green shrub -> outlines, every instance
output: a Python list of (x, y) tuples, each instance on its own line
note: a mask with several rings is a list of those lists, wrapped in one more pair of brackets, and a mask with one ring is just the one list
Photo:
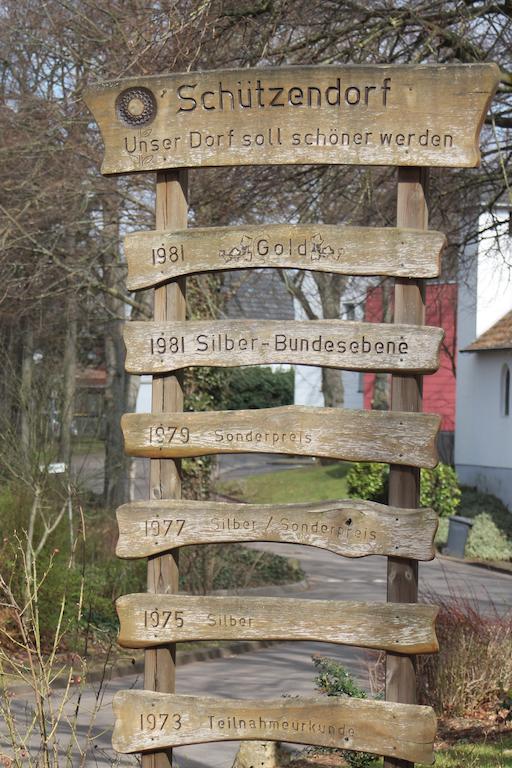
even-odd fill
[(314, 656), (313, 661), (314, 665), (318, 673), (315, 679), (315, 683), (319, 690), (329, 696), (336, 696), (345, 695), (357, 698), (367, 698), (366, 692), (361, 688), (357, 684), (344, 666), (336, 660), (325, 657), (320, 657)]
[(294, 395), (294, 369), (284, 370), (274, 370), (269, 367), (257, 366), (226, 370), (225, 375), (225, 389), (222, 401), (222, 407), (230, 410), (243, 409), (254, 409), (287, 405), (293, 403)]
[(276, 554), (246, 547), (239, 544), (211, 544), (209, 545), (190, 546), (183, 549), (180, 558), (180, 586), (184, 591), (196, 594), (204, 594), (216, 589), (228, 589), (252, 587), (301, 581), (305, 576), (298, 562)]
[(438, 527), (435, 538), (435, 544), (437, 548), (441, 551), (444, 546), (446, 545), (448, 537), (449, 522), (449, 518), (440, 518), (439, 520)]
[(465, 549), (465, 553), (467, 557), (489, 560), (510, 560), (512, 557), (512, 542), (507, 537), (504, 532), (499, 529), (489, 513), (483, 512), (475, 517), (473, 526), (470, 531)]
[(27, 492), (16, 489), (10, 484), (4, 483), (0, 491), (0, 539), (9, 538), (16, 529), (20, 530), (27, 526), (28, 518), (28, 514), (27, 510), (31, 502), (30, 498)]
[(472, 519), (483, 513), (487, 513), (493, 520), (499, 529), (503, 531), (509, 538), (512, 538), (512, 514), (503, 502), (494, 495), (482, 492), (470, 487), (462, 486), (462, 493), (460, 514)]
[(94, 632), (98, 631), (107, 635), (112, 635), (117, 631), (118, 621), (115, 609), (115, 600), (121, 595), (146, 591), (147, 565), (145, 560), (128, 561), (119, 559), (112, 555), (108, 560), (91, 565), (86, 565), (84, 572), (84, 584), (83, 615), (82, 626), (86, 625)]
[[(319, 690), (329, 696), (347, 696), (357, 698), (367, 698), (367, 694), (354, 680), (345, 667), (336, 660), (323, 657), (313, 657), (313, 662), (318, 673), (315, 679), (315, 684)], [(352, 768), (371, 768), (379, 758), (369, 753), (335, 749), (327, 751), (341, 754), (346, 764)]]
[(460, 508), (460, 514), (473, 520), (473, 526), (469, 532), (465, 552), (468, 557), (473, 558), (487, 560), (507, 561), (512, 559), (512, 514), (500, 499), (491, 494), (484, 493), (473, 488), (463, 487)]
[(432, 470), (426, 469), (421, 469), (420, 501), (420, 505), (426, 507), (432, 507), (440, 517), (448, 517), (457, 513), (461, 497), (461, 490), (459, 486), (457, 476), (453, 467), (445, 464), (439, 463), (436, 468)]
[(473, 526), (470, 531), (466, 545), (465, 551), (465, 555), (470, 558), (475, 558), (494, 561), (504, 561), (512, 559), (512, 542), (501, 529), (500, 530), (489, 513), (483, 512), (475, 517)]
[[(452, 467), (440, 463), (434, 470), (421, 469), (420, 505), (433, 508), (441, 518), (456, 514), (460, 502), (461, 494), (455, 471)], [(389, 468), (387, 464), (367, 463), (359, 463), (353, 465), (347, 475), (347, 486), (350, 497), (370, 500), (386, 504), (388, 494)]]
[(346, 476), (346, 480), (349, 498), (354, 498), (363, 499), (385, 503), (387, 495), (387, 482), (389, 471), (387, 465), (378, 463), (366, 463), (360, 462), (353, 465)]

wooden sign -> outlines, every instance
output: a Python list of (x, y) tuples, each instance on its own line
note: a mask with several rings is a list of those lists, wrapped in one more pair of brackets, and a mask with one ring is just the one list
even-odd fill
[(421, 604), (377, 603), (261, 597), (169, 595), (142, 593), (122, 596), (115, 603), (120, 622), (119, 643), (123, 647), (142, 648), (177, 642), (210, 640), (303, 640), (334, 643), (411, 654), (430, 653), (439, 651), (434, 625), (438, 610), (436, 606)]
[(286, 406), (275, 408), (252, 410), (147, 414), (124, 414), (121, 420), (126, 454), (134, 456), (169, 458), (225, 453), (255, 452), (291, 454), (333, 458), (351, 461), (371, 461), (432, 468), (437, 464), (436, 436), (440, 425), (440, 417), (435, 414), (354, 410), (300, 406)]
[(161, 231), (138, 232), (125, 237), (125, 253), (128, 265), (128, 290), (146, 288), (183, 275), (208, 271), (267, 267), (305, 269), (348, 275), (376, 275), (423, 278), (437, 277), (440, 272), (440, 256), (446, 242), (444, 234), (434, 231), (391, 228), (344, 227), (325, 225), (276, 225), (187, 229), (169, 232)]
[(248, 739), (280, 741), (367, 752), (425, 764), (434, 763), (433, 746), (436, 728), (436, 717), (431, 707), (343, 697), (278, 698), (268, 700), (222, 699), (128, 690), (119, 692), (114, 696), (113, 707), (116, 719), (112, 742), (115, 750), (121, 753), (155, 750), (207, 742)]
[(433, 540), (437, 529), (437, 516), (433, 509), (400, 509), (373, 502), (348, 499), (310, 503), (271, 505), (182, 500), (154, 500), (128, 503), (118, 508), (117, 517), (120, 532), (115, 555), (122, 558), (142, 558), (190, 544), (266, 541), (316, 546), (347, 557), (361, 557), (371, 555), (387, 555), (430, 561), (434, 556)]
[(388, 323), (370, 323), (335, 320), (292, 321), (274, 320), (237, 320), (167, 322), (131, 321), (124, 325), (124, 338), (127, 352), (126, 367), (127, 372), (154, 374), (168, 372), (190, 366), (208, 366), (221, 367), (266, 364), (291, 364), (323, 366), (347, 370), (420, 373), (432, 373), (438, 369), (440, 349), (444, 334), (442, 328), (412, 325), (396, 325)]
[(479, 164), (479, 132), (499, 79), (499, 69), (496, 64), (443, 65), (301, 66), (186, 73), (129, 78), (100, 84), (88, 90), (84, 98), (99, 126), (106, 147), (102, 173), (110, 174), (184, 167), (305, 163), (373, 165), (472, 167)]

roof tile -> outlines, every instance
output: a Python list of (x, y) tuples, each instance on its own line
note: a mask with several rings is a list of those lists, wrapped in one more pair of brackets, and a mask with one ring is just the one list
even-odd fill
[(467, 347), (460, 351), (467, 352), (473, 352), (507, 349), (512, 349), (512, 310), (505, 315)]

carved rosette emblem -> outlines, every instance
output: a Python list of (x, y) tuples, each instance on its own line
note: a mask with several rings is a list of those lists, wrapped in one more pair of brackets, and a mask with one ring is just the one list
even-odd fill
[(118, 119), (128, 126), (140, 128), (147, 125), (153, 121), (156, 115), (157, 109), (157, 105), (156, 100), (153, 94), (148, 88), (142, 87), (132, 87), (126, 89), (119, 94), (116, 101), (116, 112)]

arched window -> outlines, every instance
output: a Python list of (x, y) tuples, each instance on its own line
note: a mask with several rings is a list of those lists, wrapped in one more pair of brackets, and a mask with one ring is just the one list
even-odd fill
[(510, 416), (511, 396), (511, 377), (509, 365), (504, 364), (502, 369), (501, 384), (501, 414), (504, 416)]

